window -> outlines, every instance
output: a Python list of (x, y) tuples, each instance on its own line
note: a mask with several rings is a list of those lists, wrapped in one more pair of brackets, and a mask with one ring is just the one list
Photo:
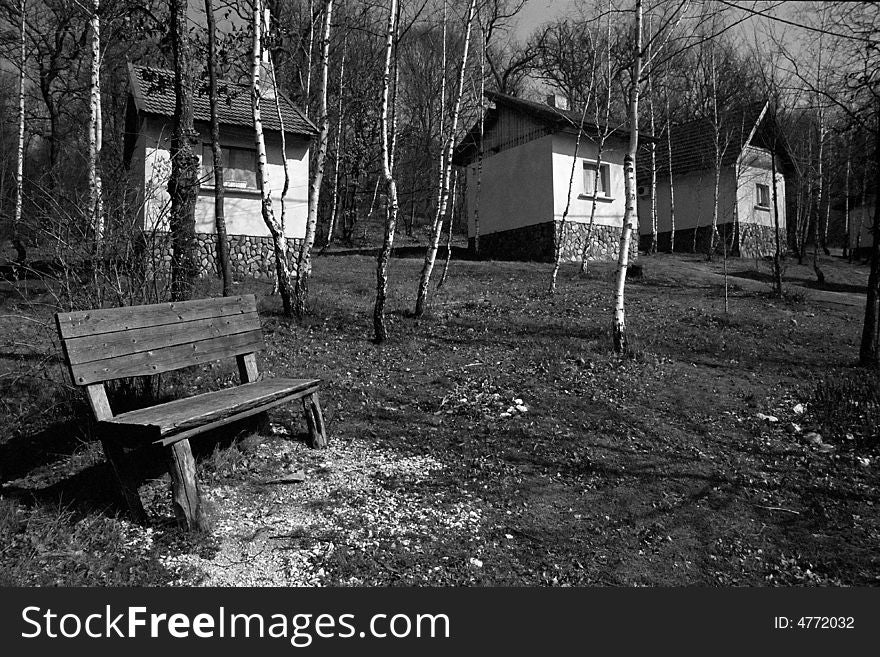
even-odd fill
[(762, 207), (769, 208), (770, 204), (770, 193), (769, 186), (762, 184), (756, 184), (757, 196), (757, 206)]
[[(232, 189), (257, 189), (256, 168), (256, 151), (252, 149), (222, 146), (221, 149), (223, 161), (223, 167), (224, 187)], [(204, 184), (213, 186), (213, 153), (211, 144), (207, 143), (203, 145), (202, 172), (202, 179)]]
[(606, 163), (598, 167), (599, 173), (597, 178), (597, 164), (592, 162), (585, 161), (583, 165), (583, 172), (584, 176), (583, 183), (583, 193), (585, 196), (610, 197), (609, 190), (609, 167)]

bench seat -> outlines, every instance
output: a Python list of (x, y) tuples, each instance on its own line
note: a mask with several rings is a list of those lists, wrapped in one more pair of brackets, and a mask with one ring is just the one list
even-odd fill
[[(190, 439), (222, 426), (261, 413), (286, 402), (300, 399), (308, 428), (308, 445), (322, 449), (327, 443), (325, 423), (319, 400), (320, 379), (273, 378), (260, 375), (255, 352), (265, 348), (255, 295), (233, 297), (209, 298), (158, 304), (55, 313), (56, 324), (72, 382), (85, 390), (107, 460), (133, 518), (142, 524), (148, 521), (138, 490), (139, 477), (131, 457), (150, 442), (164, 447), (172, 484), (172, 503), (180, 524), (192, 530), (207, 530), (210, 525), (202, 505)], [(153, 376), (234, 356), (242, 384), (119, 414), (113, 412), (106, 388), (108, 382), (131, 377)]]
[(267, 410), (271, 408), (316, 392), (321, 384), (321, 379), (305, 379), (271, 378), (176, 400), (120, 414), (100, 422), (98, 427), (103, 438), (152, 442), (163, 445), (169, 445), (197, 434)]

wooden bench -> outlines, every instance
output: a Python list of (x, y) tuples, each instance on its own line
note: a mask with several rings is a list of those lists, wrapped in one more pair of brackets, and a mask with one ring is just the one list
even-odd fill
[[(178, 519), (189, 529), (207, 529), (195, 474), (195, 466), (189, 441), (191, 437), (297, 399), (302, 399), (309, 432), (309, 445), (318, 448), (326, 446), (325, 427), (318, 397), (319, 379), (264, 378), (259, 375), (255, 352), (265, 347), (254, 295), (250, 295), (56, 314), (56, 323), (74, 384), (85, 388), (103, 447), (130, 511), (138, 522), (147, 520), (123, 447), (153, 443), (167, 447), (173, 501)], [(128, 377), (151, 375), (236, 356), (241, 384), (235, 387), (219, 390), (115, 415), (110, 407), (105, 382)]]

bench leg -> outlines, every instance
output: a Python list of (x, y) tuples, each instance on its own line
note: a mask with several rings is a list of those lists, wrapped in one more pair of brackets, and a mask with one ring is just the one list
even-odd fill
[(168, 467), (172, 482), (172, 501), (179, 524), (190, 531), (209, 531), (208, 522), (203, 510), (198, 484), (196, 478), (196, 468), (188, 438), (171, 444), (168, 449)]
[(318, 393), (315, 392), (303, 397), (303, 406), (309, 432), (309, 446), (318, 449), (327, 447), (327, 440), (324, 420), (318, 397)]
[(118, 442), (112, 439), (103, 439), (102, 444), (105, 455), (133, 520), (139, 524), (147, 524), (147, 515), (144, 509), (138, 490), (137, 479), (130, 466), (129, 460)]

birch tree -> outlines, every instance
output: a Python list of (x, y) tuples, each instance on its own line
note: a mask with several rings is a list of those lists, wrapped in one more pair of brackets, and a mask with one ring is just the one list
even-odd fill
[(338, 93), (336, 149), (336, 157), (334, 163), (334, 177), (332, 187), (331, 212), (326, 241), (324, 248), (326, 249), (333, 241), (338, 208), (339, 192), (339, 174), (343, 157), (343, 134), (344, 112), (343, 99), (345, 62), (347, 51), (347, 40), (344, 40), (339, 75)]
[(381, 344), (387, 339), (387, 330), (385, 325), (384, 310), (387, 294), (388, 267), (392, 250), (398, 209), (397, 187), (391, 166), (389, 143), (389, 100), (391, 81), (391, 67), (398, 6), (398, 0), (391, 0), (385, 35), (385, 48), (380, 111), (381, 123), (381, 149), (382, 171), (387, 188), (388, 208), (384, 229), (383, 242), (377, 261), (377, 280), (376, 297), (373, 314), (374, 336), (375, 342)]
[(327, 102), (330, 40), (333, 0), (324, 0), (324, 23), (322, 41), (321, 70), (322, 68), (319, 108), (320, 113), (318, 147), (315, 162), (315, 170), (310, 184), (308, 213), (305, 236), (299, 254), (295, 290), (296, 302), (295, 311), (298, 318), (302, 318), (305, 312), (308, 294), (308, 281), (311, 274), (311, 253), (315, 240), (321, 187), (326, 156), (329, 130), (329, 118)]
[(262, 37), (264, 12), (262, 0), (253, 0), (252, 28), (253, 34), (251, 61), (251, 95), (255, 145), (257, 153), (257, 180), (261, 198), (261, 215), (272, 237), (278, 287), (282, 302), (284, 315), (289, 317), (293, 315), (291, 280), (287, 257), (286, 239), (282, 227), (275, 217), (272, 204), (270, 187), (267, 172), (267, 156), (261, 116), (262, 91), (261, 86), (261, 70), (263, 62), (263, 48)]
[(442, 274), (437, 286), (438, 290), (442, 288), (447, 278), (452, 256), (452, 247), (453, 229), (456, 205), (456, 192), (458, 177), (458, 171), (453, 171), (452, 192), (451, 202), (449, 206), (447, 231), (446, 257)]
[(89, 97), (89, 146), (88, 169), (89, 205), (88, 209), (93, 235), (96, 261), (101, 262), (103, 252), (104, 230), (104, 218), (102, 198), (102, 182), (98, 167), (98, 160), (102, 144), (101, 85), (100, 79), (101, 69), (101, 42), (99, 8), (101, 0), (92, 0), (90, 20), (91, 46)]
[(675, 223), (675, 205), (673, 171), (672, 131), (670, 105), (669, 98), (669, 72), (667, 66), (667, 72), (665, 90), (666, 134), (668, 162), (668, 179), (670, 202), (670, 253), (674, 253), (675, 237), (676, 228)]
[(212, 152), (213, 160), (215, 226), (217, 238), (217, 269), (222, 281), (222, 296), (230, 296), (232, 291), (232, 275), (230, 266), (229, 249), (225, 219), (225, 199), (224, 166), (220, 141), (220, 131), (217, 110), (217, 57), (216, 30), (213, 0), (205, 0), (205, 11), (207, 19), (208, 42), (207, 67), (209, 82), (209, 96)]
[(627, 353), (628, 347), (625, 312), (625, 287), (633, 225), (633, 219), (636, 213), (636, 193), (635, 164), (638, 142), (638, 110), (642, 57), (642, 0), (636, 0), (634, 10), (635, 25), (634, 54), (632, 64), (632, 84), (630, 93), (628, 119), (630, 135), (628, 149), (624, 159), (625, 194), (626, 202), (620, 238), (615, 290), (612, 328), (613, 348), (616, 353)]
[(20, 267), (26, 263), (26, 250), (20, 233), (22, 220), (24, 180), (25, 113), (25, 73), (27, 61), (26, 44), (26, 0), (20, 0), (19, 47), (18, 105), (17, 125), (16, 172), (15, 178), (16, 192), (12, 228), (13, 242), (17, 252), (17, 263)]
[(171, 300), (185, 300), (191, 298), (197, 271), (197, 264), (195, 256), (195, 207), (199, 185), (198, 158), (194, 151), (198, 138), (193, 121), (193, 73), (192, 48), (188, 34), (187, 21), (188, 0), (169, 0), (171, 15), (170, 29), (174, 67), (175, 111), (170, 152), (172, 170), (167, 189), (171, 200), (170, 223), (172, 246), (171, 273)]
[(464, 88), (466, 67), (470, 42), (471, 30), (477, 0), (471, 0), (468, 7), (462, 56), (458, 73), (458, 83), (456, 95), (452, 110), (451, 120), (448, 135), (444, 137), (444, 147), (441, 162), (443, 169), (440, 198), (432, 226), (431, 236), (420, 278), (414, 314), (417, 318), (422, 316), (426, 308), (430, 279), (435, 262), (442, 230), (442, 218), (445, 214), (449, 193), (449, 183), (452, 165), (452, 152), (457, 130), (457, 125)]
[[(613, 129), (610, 125), (613, 81), (611, 47), (611, 4), (610, 0), (609, 1), (606, 24), (604, 63), (605, 67), (605, 77), (603, 83), (605, 92), (602, 106), (600, 111), (599, 94), (595, 93), (595, 121), (598, 130), (597, 141), (597, 154), (596, 169), (593, 182), (593, 190), (598, 189), (604, 153), (605, 144)], [(591, 197), (590, 216), (581, 256), (580, 275), (586, 275), (588, 271), (589, 254), (595, 223), (597, 200), (595, 194)]]

